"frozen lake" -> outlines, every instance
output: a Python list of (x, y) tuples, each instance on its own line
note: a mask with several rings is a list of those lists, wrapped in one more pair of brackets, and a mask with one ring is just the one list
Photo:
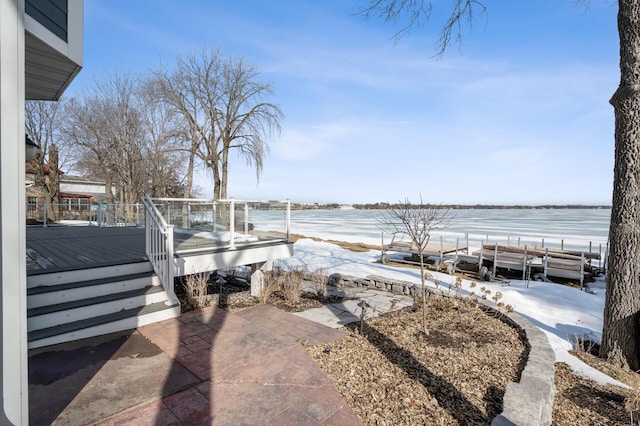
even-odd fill
[[(482, 241), (505, 243), (524, 245), (554, 248), (561, 248), (588, 251), (591, 242), (593, 252), (606, 249), (611, 209), (552, 209), (532, 208), (530, 209), (467, 209), (451, 210), (451, 221), (447, 227), (433, 232), (431, 241), (442, 241), (454, 243), (458, 240), (460, 245), (466, 245), (467, 237), (471, 248), (479, 248)], [(386, 244), (391, 241), (391, 235), (382, 231), (379, 218), (386, 212), (382, 210), (293, 210), (291, 214), (291, 232), (320, 238), (380, 245), (383, 236)], [(259, 229), (283, 230), (284, 212), (264, 211), (250, 211), (250, 221)]]

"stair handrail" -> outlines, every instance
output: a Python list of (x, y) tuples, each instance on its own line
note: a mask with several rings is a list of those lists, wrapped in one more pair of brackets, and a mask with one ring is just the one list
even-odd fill
[(124, 216), (117, 213), (115, 209), (110, 209), (107, 205), (103, 208), (101, 204), (99, 207), (99, 217), (102, 213), (101, 221), (99, 221), (99, 226), (105, 226), (107, 227), (112, 226), (126, 226), (129, 224), (129, 220)]
[(145, 240), (146, 254), (170, 299), (174, 303), (179, 303), (174, 287), (175, 268), (174, 251), (174, 235), (173, 231), (174, 225), (169, 225), (165, 220), (157, 208), (149, 195), (145, 194), (142, 198), (145, 212)]

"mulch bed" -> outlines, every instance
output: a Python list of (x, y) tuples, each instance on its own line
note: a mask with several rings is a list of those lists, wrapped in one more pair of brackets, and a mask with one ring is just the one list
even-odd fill
[(490, 424), (492, 419), (502, 411), (502, 400), (507, 382), (518, 380), (522, 365), (525, 348), (516, 331), (498, 319), (485, 314), (474, 304), (458, 300), (446, 300), (434, 297), (428, 300), (428, 335), (424, 333), (422, 325), (422, 312), (407, 309), (368, 320), (361, 336), (358, 325), (346, 328), (346, 337), (330, 345), (311, 347), (307, 350), (345, 398), (356, 414), (367, 424)]
[(553, 424), (558, 426), (591, 425), (629, 425), (629, 415), (625, 409), (625, 399), (632, 395), (633, 391), (614, 386), (601, 386), (591, 380), (575, 375), (566, 363), (556, 363), (556, 370), (555, 379), (556, 393), (553, 410)]

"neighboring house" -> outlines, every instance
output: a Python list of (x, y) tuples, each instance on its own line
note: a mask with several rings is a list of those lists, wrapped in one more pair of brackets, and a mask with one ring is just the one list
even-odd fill
[(2, 103), (0, 110), (0, 330), (0, 377), (2, 388), (2, 408), (0, 412), (0, 424), (28, 424), (28, 361), (27, 338), (26, 233), (25, 225), (25, 128), (24, 124), (25, 100), (58, 100), (82, 67), (83, 29), (83, 0), (0, 0), (0, 96)]
[(66, 175), (62, 175), (60, 182), (60, 188), (61, 200), (65, 200), (71, 206), (83, 204), (83, 199), (89, 199), (91, 203), (101, 203), (107, 201), (107, 190), (105, 181), (89, 177), (85, 177)]
[[(70, 176), (59, 170), (60, 177), (59, 188), (59, 204), (55, 211), (60, 213), (59, 219), (87, 219), (91, 204), (102, 203), (107, 200), (106, 184), (104, 181), (88, 177)], [(50, 179), (50, 169), (48, 164), (44, 164), (42, 176), (38, 176), (37, 159), (25, 164), (26, 197), (27, 209), (26, 213), (27, 219), (43, 220), (43, 207), (46, 202), (44, 183)], [(54, 220), (50, 216), (48, 220)]]

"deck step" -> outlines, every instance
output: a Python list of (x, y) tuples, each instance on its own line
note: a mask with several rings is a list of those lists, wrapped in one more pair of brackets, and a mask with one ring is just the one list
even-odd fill
[(135, 328), (165, 319), (176, 317), (180, 315), (180, 304), (169, 304), (165, 301), (151, 304), (108, 314), (59, 325), (29, 332), (28, 335), (29, 349), (106, 334)]
[(27, 278), (27, 288), (32, 288), (93, 280), (118, 276), (129, 275), (153, 271), (153, 267), (149, 261), (134, 262), (112, 265), (81, 269), (67, 270), (62, 270), (53, 272), (41, 271), (29, 271)]
[(105, 278), (101, 278), (84, 281), (67, 283), (55, 285), (34, 287), (27, 289), (28, 307), (30, 309), (53, 305), (57, 305), (70, 302), (104, 296), (136, 290), (151, 286), (159, 286), (161, 283), (153, 271), (120, 276), (116, 276)]
[(168, 301), (168, 295), (162, 286), (149, 286), (144, 288), (101, 296), (44, 306), (28, 308), (27, 313), (27, 328), (29, 332), (35, 330), (94, 317), (159, 302)]

